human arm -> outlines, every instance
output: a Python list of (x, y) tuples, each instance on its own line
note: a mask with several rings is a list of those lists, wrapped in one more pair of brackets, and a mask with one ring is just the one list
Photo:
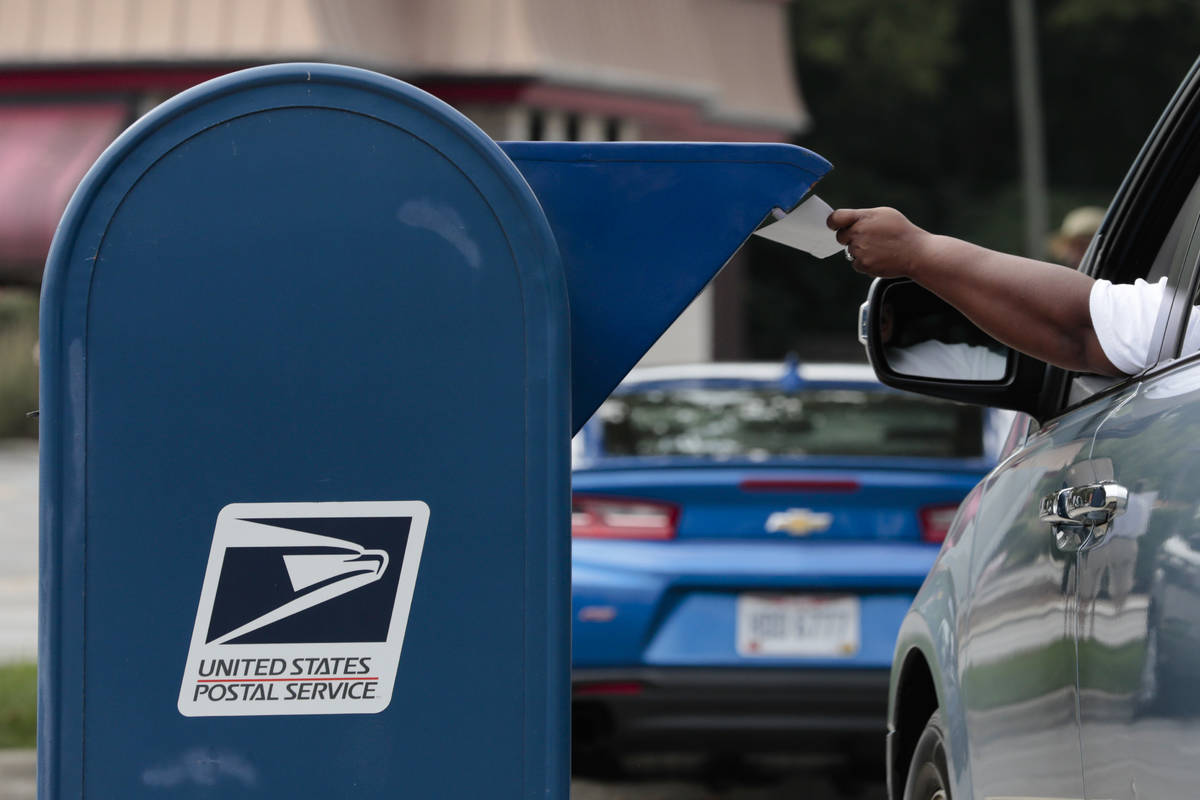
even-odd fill
[(855, 269), (875, 277), (908, 277), (956, 307), (983, 330), (1006, 345), (1044, 361), (1072, 370), (1115, 376), (1123, 374), (1107, 358), (1094, 331), (1089, 302), (1094, 279), (1069, 268), (990, 250), (950, 237), (931, 234), (914, 225), (893, 208), (839, 209), (829, 216), (828, 226), (838, 231), (837, 240), (848, 247)]

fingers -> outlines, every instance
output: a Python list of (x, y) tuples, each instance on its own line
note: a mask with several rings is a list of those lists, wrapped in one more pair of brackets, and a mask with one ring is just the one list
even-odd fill
[(862, 216), (862, 210), (858, 209), (839, 209), (832, 212), (827, 219), (827, 226), (832, 229), (840, 231), (854, 224)]

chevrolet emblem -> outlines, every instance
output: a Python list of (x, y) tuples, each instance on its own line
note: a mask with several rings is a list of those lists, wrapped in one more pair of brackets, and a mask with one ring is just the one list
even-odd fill
[(765, 527), (767, 532), (784, 532), (791, 536), (801, 537), (816, 532), (823, 532), (831, 526), (833, 521), (833, 514), (825, 512), (815, 512), (808, 509), (789, 509), (785, 511), (773, 512), (767, 519)]

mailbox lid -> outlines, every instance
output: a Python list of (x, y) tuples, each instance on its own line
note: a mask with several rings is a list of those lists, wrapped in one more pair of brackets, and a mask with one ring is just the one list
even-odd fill
[(501, 145), (532, 186), (554, 232), (563, 261), (570, 296), (572, 337), (572, 429), (576, 432), (641, 357), (731, 257), (775, 207), (790, 211), (832, 167), (823, 157), (796, 145), (769, 143), (610, 143), (506, 142)]

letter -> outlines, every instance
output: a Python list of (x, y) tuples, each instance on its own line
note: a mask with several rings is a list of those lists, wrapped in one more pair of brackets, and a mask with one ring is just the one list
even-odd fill
[(209, 689), (208, 696), (210, 700), (219, 701), (224, 700), (227, 693), (228, 687), (224, 684), (210, 684)]
[(289, 682), (290, 683), (285, 684), (286, 692), (285, 700), (290, 700), (297, 699), (297, 684)]
[(199, 697), (203, 694), (207, 696), (209, 687), (207, 684), (200, 684), (198, 683), (195, 688), (193, 702), (197, 702)]
[(366, 685), (364, 691), (363, 699), (375, 699), (375, 693), (378, 683), (374, 681), (366, 682)]
[(223, 677), (221, 676), (231, 677), (235, 676), (235, 671), (236, 661), (221, 659), (217, 659), (213, 674), (214, 677)]
[(363, 657), (360, 659), (361, 665), (361, 672), (358, 674), (368, 674), (370, 671), (370, 657)]
[(347, 689), (346, 694), (351, 699), (358, 700), (362, 699), (362, 695), (357, 695), (353, 692), (355, 687), (365, 687), (365, 682), (355, 681), (347, 684)]
[[(211, 661), (206, 662), (205, 659), (201, 659), (199, 664), (198, 673), (200, 677), (210, 677), (212, 674), (213, 666), (213, 662)], [(208, 669), (205, 668), (206, 663), (208, 664)]]
[(270, 675), (275, 676), (282, 675), (286, 671), (287, 665), (286, 659), (276, 658), (272, 659)]
[(301, 658), (294, 658), (292, 661), (292, 675), (303, 675), (303, 667), (301, 666), (302, 660)]

